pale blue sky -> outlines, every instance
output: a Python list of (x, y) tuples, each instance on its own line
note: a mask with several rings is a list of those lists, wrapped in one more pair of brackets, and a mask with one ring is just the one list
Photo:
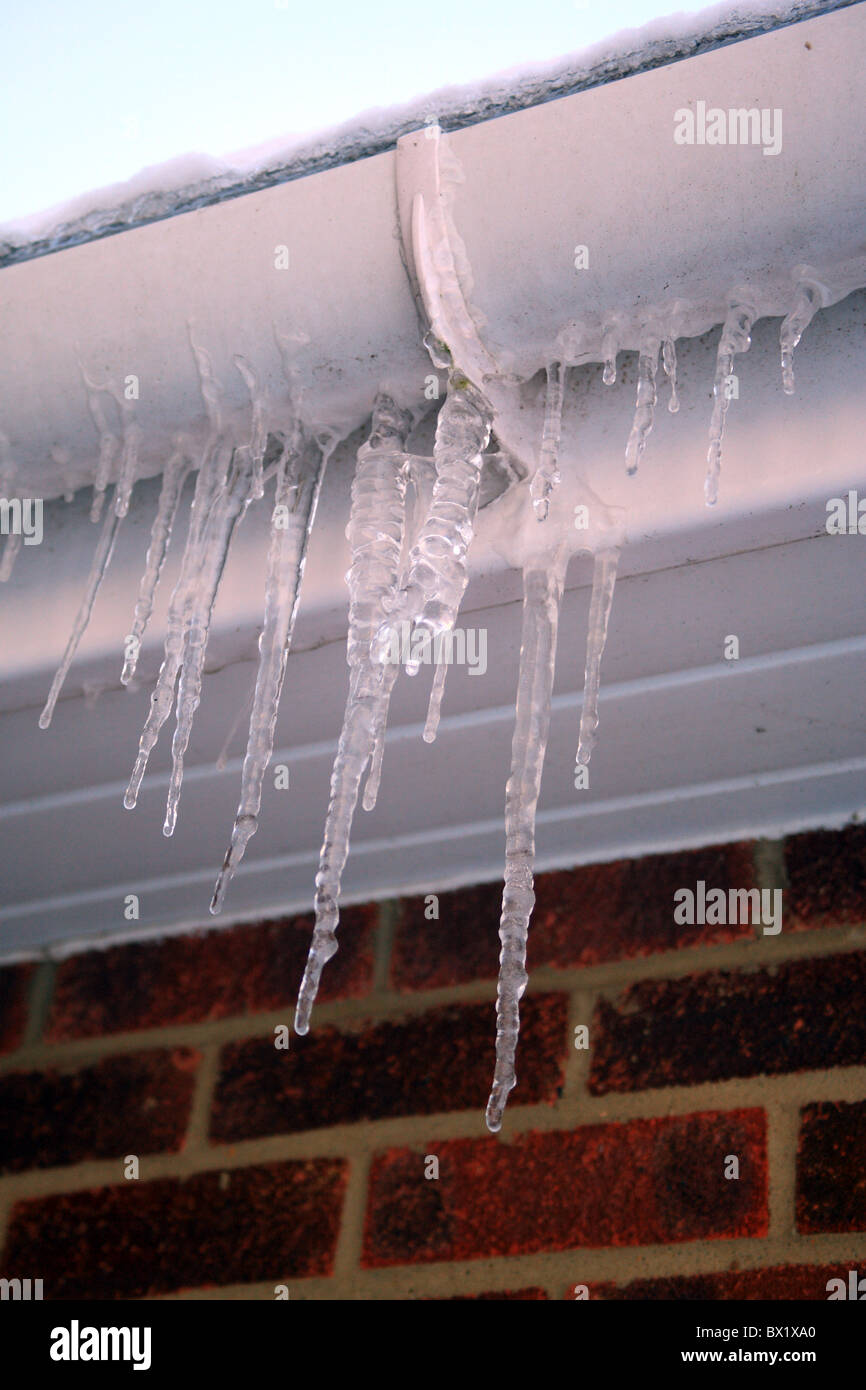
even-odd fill
[(142, 168), (192, 151), (217, 157), (285, 135), (315, 131), (342, 122), (374, 106), (392, 106), (446, 85), (471, 82), (510, 67), (559, 57), (662, 15), (705, 8), (676, 0), (463, 0), (187, 0), (146, 0), (128, 5), (112, 0), (0, 0), (0, 30), (5, 57), (0, 97), (0, 222), (10, 221), (132, 176)]

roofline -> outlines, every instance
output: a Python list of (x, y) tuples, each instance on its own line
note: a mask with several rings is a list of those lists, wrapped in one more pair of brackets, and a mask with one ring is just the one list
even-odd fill
[[(111, 209), (95, 209), (71, 222), (59, 225), (48, 235), (18, 244), (0, 240), (0, 269), (85, 244), (364, 159), (392, 150), (400, 137), (419, 127), (419, 110), (428, 105), (442, 131), (452, 132), (668, 65), (864, 2), (860, 0), (795, 0), (786, 13), (733, 13), (720, 20), (701, 36), (649, 39), (638, 48), (603, 57), (582, 68), (575, 66), (575, 56), (561, 60), (534, 79), (523, 79), (518, 92), (508, 89), (509, 74), (503, 74), (498, 90), (493, 79), (490, 92), (479, 94), (474, 87), (450, 87), (385, 113), (378, 128), (361, 118), (334, 128), (302, 147), (287, 160), (239, 178), (234, 170), (174, 191), (171, 207), (164, 206), (165, 194), (154, 191)], [(448, 99), (448, 108), (437, 108), (437, 97)]]

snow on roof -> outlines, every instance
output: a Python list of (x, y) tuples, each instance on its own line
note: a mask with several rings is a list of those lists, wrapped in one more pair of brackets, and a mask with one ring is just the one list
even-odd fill
[(509, 69), (469, 85), (445, 87), (396, 107), (370, 109), (349, 121), (316, 134), (288, 135), (221, 159), (192, 152), (144, 169), (129, 180), (80, 195), (73, 200), (0, 226), (0, 267), (33, 258), (383, 152), (393, 146), (399, 137), (433, 119), (447, 132), (617, 80), (861, 2), (857, 0), (746, 0), (727, 1), (692, 14), (678, 13), (659, 18), (638, 29), (623, 30), (601, 42), (545, 64)]

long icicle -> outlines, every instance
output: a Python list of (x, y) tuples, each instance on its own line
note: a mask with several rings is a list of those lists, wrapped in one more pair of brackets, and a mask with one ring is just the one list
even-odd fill
[(203, 563), (202, 542), (213, 504), (225, 479), (230, 460), (230, 448), (222, 437), (221, 392), (207, 351), (194, 343), (191, 327), (188, 323), (188, 333), (209, 425), (209, 430), (199, 465), (189, 516), (189, 524), (180, 572), (169, 605), (163, 658), (140, 741), (135, 765), (124, 796), (124, 808), (135, 808), (150, 755), (174, 704), (176, 683), (182, 664), (197, 575)]
[(189, 526), (180, 573), (170, 600), (163, 657), (145, 725), (140, 738), (138, 755), (124, 798), (124, 807), (131, 810), (135, 807), (150, 755), (157, 742), (160, 730), (170, 715), (174, 702), (175, 687), (183, 657), (193, 581), (202, 562), (201, 540), (218, 479), (224, 469), (226, 450), (217, 440), (209, 439), (199, 466), (190, 515)]
[(507, 1098), (516, 1083), (515, 1059), (519, 1028), (519, 1002), (529, 981), (525, 966), (529, 922), (534, 904), (533, 875), (535, 848), (535, 819), (549, 729), (559, 613), (567, 557), (559, 551), (544, 568), (534, 566), (524, 571), (524, 600), (520, 666), (510, 775), (506, 793), (506, 867), (499, 934), (501, 943), (497, 1006), (496, 1060), (493, 1085), (486, 1112), (487, 1128), (493, 1132), (500, 1130)]
[(730, 399), (735, 354), (746, 352), (750, 346), (750, 332), (757, 311), (751, 304), (738, 297), (731, 304), (724, 323), (718, 347), (714, 385), (714, 401), (709, 434), (710, 441), (707, 456), (707, 470), (704, 487), (705, 500), (707, 507), (717, 503), (725, 420)]
[(372, 723), (372, 748), (369, 767), (363, 793), (362, 806), (366, 813), (372, 811), (376, 805), (380, 786), (384, 754), (385, 740), (391, 696), (401, 668), (398, 663), (387, 663), (383, 669), (382, 683), (374, 712)]
[(816, 312), (824, 306), (824, 289), (816, 282), (804, 279), (798, 283), (796, 295), (793, 307), (782, 323), (780, 333), (781, 367), (784, 393), (789, 395), (794, 394), (795, 388), (793, 361), (794, 352), (799, 343), (803, 333), (811, 322)]
[[(464, 377), (452, 372), (445, 401), (438, 415), (434, 446), (436, 475), (429, 511), (411, 553), (407, 586), (391, 600), (389, 615), (381, 625), (374, 644), (374, 656), (382, 662), (391, 643), (393, 629), (403, 621), (413, 623), (420, 638), (432, 638), (453, 626), (468, 579), (466, 557), (474, 535), (473, 517), (477, 503), (483, 452), (489, 440), (493, 417), (488, 402)], [(406, 666), (407, 673), (414, 676), (420, 663), (411, 659)]]
[(549, 512), (550, 496), (560, 480), (558, 465), (566, 368), (561, 361), (548, 366), (546, 370), (547, 379), (545, 409), (539, 463), (530, 486), (530, 492), (535, 513), (539, 521), (546, 520)]
[(648, 437), (652, 429), (657, 396), (656, 381), (660, 343), (659, 335), (646, 331), (640, 343), (638, 369), (638, 380), (634, 418), (625, 453), (628, 474), (632, 476), (636, 472), (645, 450)]
[(110, 564), (121, 520), (112, 508), (105, 516), (82, 600), (61, 662), (54, 677), (46, 703), (39, 718), (39, 727), (44, 730), (50, 726), (56, 704), (81, 638), (87, 628), (97, 594)]
[(583, 699), (576, 765), (588, 765), (596, 740), (595, 736), (598, 725), (598, 704), (601, 662), (606, 642), (620, 552), (616, 547), (601, 551), (595, 556), (586, 648), (586, 658)]
[(189, 462), (182, 447), (179, 445), (164, 469), (156, 514), (152, 525), (144, 572), (141, 579), (131, 632), (126, 641), (124, 662), (120, 679), (124, 686), (129, 684), (136, 672), (142, 640), (152, 613), (155, 594), (168, 549), (179, 502), (189, 467)]
[(111, 476), (120, 445), (118, 438), (109, 428), (99, 397), (102, 392), (110, 393), (107, 386), (100, 387), (89, 378), (85, 369), (79, 351), (78, 361), (88, 400), (88, 409), (99, 438), (99, 452), (93, 489), (93, 496), (90, 515), (91, 522), (96, 523), (100, 518), (107, 488), (111, 480)]
[(205, 659), (213, 609), (233, 536), (252, 498), (254, 461), (249, 450), (238, 450), (233, 457), (226, 483), (220, 486), (210, 518), (201, 539), (202, 561), (191, 588), (185, 639), (176, 704), (176, 725), (172, 743), (172, 771), (170, 777), (163, 834), (170, 837), (175, 828), (184, 770), (184, 758), (191, 734), (194, 716), (200, 702)]
[(119, 393), (114, 393), (122, 419), (122, 447), (114, 498), (115, 511), (121, 518), (127, 515), (132, 491), (138, 472), (139, 455), (143, 433), (141, 426), (137, 423), (131, 402)]
[(328, 457), (327, 452), (317, 449), (315, 465), (298, 429), (279, 460), (268, 560), (263, 628), (259, 641), (259, 666), (252, 706), (239, 803), (228, 848), (214, 890), (210, 908), (212, 915), (220, 912), (229, 883), (243, 857), (248, 843), (257, 830), (264, 776), (272, 756), (276, 725), (288, 655), (290, 650), (309, 541)]
[[(404, 530), (404, 551), (409, 553), (395, 589), (402, 591), (408, 581), (408, 571), (414, 544), (430, 508), (436, 473), (434, 460), (408, 454), (408, 474), (415, 495), (410, 515), (408, 500)], [(380, 695), (373, 720), (373, 745), (361, 804), (365, 812), (371, 812), (376, 806), (380, 787), (391, 696), (402, 667), (397, 661), (385, 663)], [(393, 599), (384, 600), (384, 607), (388, 608)]]
[(348, 856), (350, 834), (362, 776), (372, 750), (375, 721), (385, 666), (372, 658), (371, 643), (383, 619), (383, 601), (398, 583), (404, 530), (407, 475), (405, 444), (411, 419), (382, 393), (376, 398), (370, 440), (359, 449), (352, 489), (352, 505), (348, 530), (353, 560), (348, 576), (350, 600), (347, 660), (351, 672), (343, 726), (331, 778), (329, 805), (316, 880), (315, 927), (295, 1013), (295, 1031), (302, 1035), (307, 1032), (324, 964), (336, 953), (341, 877)]

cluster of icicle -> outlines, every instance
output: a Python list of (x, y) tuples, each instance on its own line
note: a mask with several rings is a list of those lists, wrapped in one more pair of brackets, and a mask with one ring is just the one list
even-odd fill
[[(375, 402), (370, 436), (358, 452), (347, 533), (351, 549), (347, 703), (331, 780), (330, 799), (316, 882), (314, 933), (296, 1010), (296, 1032), (307, 1033), (323, 967), (337, 950), (340, 888), (365, 769), (364, 808), (374, 808), (380, 782), (389, 704), (400, 667), (392, 658), (394, 632), (407, 625), (412, 634), (408, 675), (419, 670), (419, 641), (431, 642), (455, 626), (468, 578), (467, 557), (474, 535), (483, 461), (497, 414), (486, 393), (458, 370), (439, 342), (434, 364), (449, 362), (449, 385), (438, 416), (432, 462), (406, 453), (413, 419), (384, 391)], [(171, 836), (176, 823), (186, 752), (201, 693), (211, 618), (231, 541), (250, 504), (260, 498), (272, 477), (275, 490), (259, 661), (237, 814), (210, 908), (216, 914), (258, 823), (264, 776), (272, 756), (276, 722), (312, 526), (333, 436), (311, 436), (293, 405), (290, 429), (273, 430), (255, 374), (242, 357), (234, 360), (251, 394), (250, 440), (237, 446), (222, 420), (221, 392), (206, 351), (191, 342), (210, 428), (199, 458), (181, 436), (165, 469), (120, 679), (132, 683), (185, 483), (196, 472), (186, 544), (169, 606), (163, 658), (123, 805), (135, 807), (151, 751), (174, 708), (175, 724), (164, 833)], [(526, 953), (533, 892), (536, 812), (549, 729), (559, 612), (568, 560), (576, 546), (532, 546), (524, 566), (523, 626), (510, 775), (506, 789), (504, 878), (495, 1073), (485, 1120), (498, 1131), (515, 1076), (520, 1000), (527, 985)], [(81, 606), (38, 724), (47, 728), (108, 567), (136, 480), (141, 433), (131, 406), (107, 385), (96, 385), (82, 369), (90, 412), (100, 440), (91, 521), (102, 524)], [(597, 731), (600, 673), (620, 550), (613, 543), (595, 554), (575, 781), (590, 759)], [(756, 309), (746, 290), (732, 295), (718, 346), (705, 494), (708, 506), (717, 500), (722, 441), (735, 356), (748, 350)], [(626, 447), (627, 471), (637, 470), (653, 424), (659, 357), (671, 387), (669, 410), (678, 410), (675, 336), (651, 324), (640, 342), (635, 416)], [(549, 365), (537, 469), (524, 492), (535, 522), (545, 525), (560, 476), (558, 462), (567, 366), (560, 360)], [(781, 326), (783, 390), (793, 392), (793, 351), (826, 295), (820, 283), (801, 278), (793, 307)], [(443, 656), (435, 667), (424, 739), (436, 737), (448, 667)], [(0, 434), (0, 494), (14, 497), (16, 470)], [(616, 324), (613, 320), (602, 349), (605, 384), (616, 381)], [(9, 579), (21, 536), (12, 534), (0, 562), (0, 582)], [(108, 426), (102, 396), (113, 395), (120, 414), (120, 436)]]

